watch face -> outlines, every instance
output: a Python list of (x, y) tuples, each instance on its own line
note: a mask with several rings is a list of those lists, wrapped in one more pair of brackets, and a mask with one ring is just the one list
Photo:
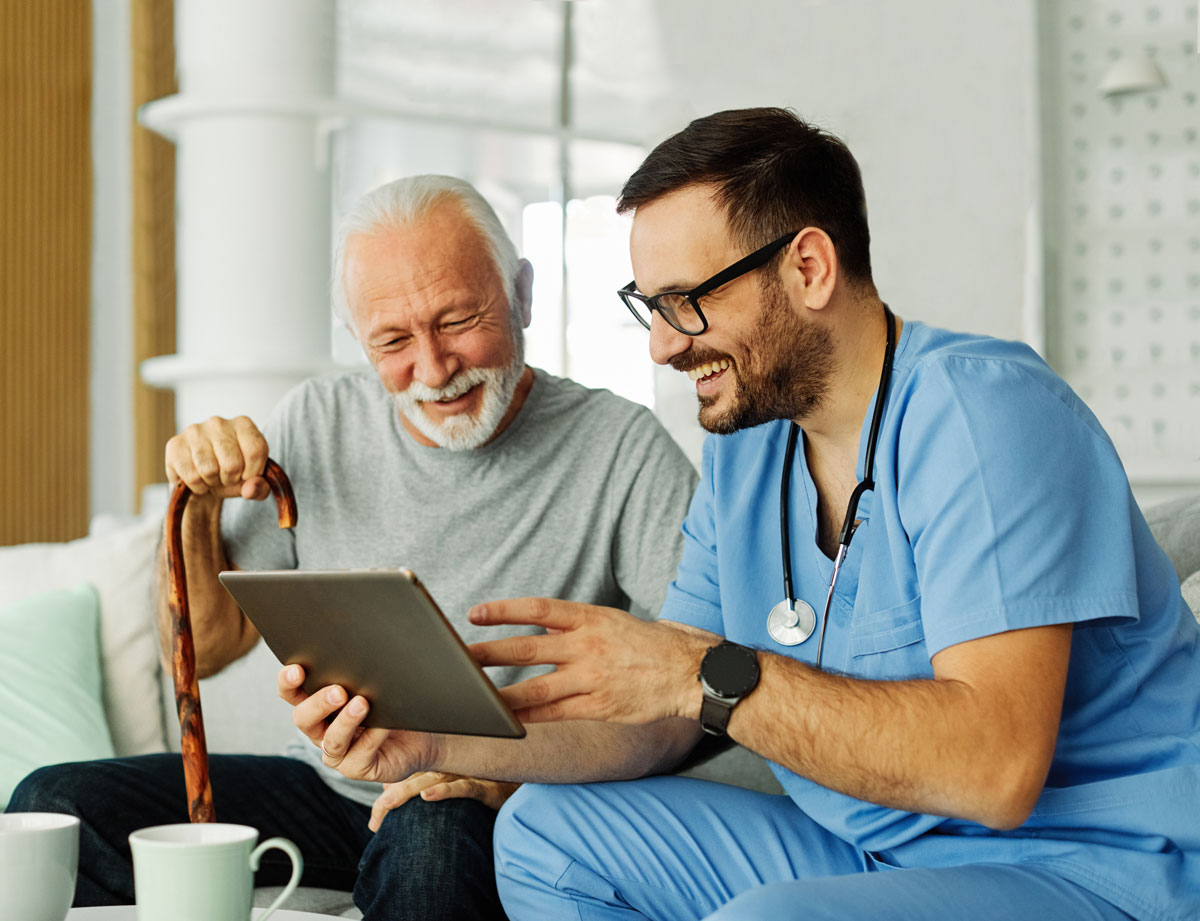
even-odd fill
[(714, 693), (723, 697), (740, 697), (754, 688), (758, 681), (759, 669), (755, 652), (749, 648), (726, 642), (711, 648), (706, 654), (702, 662), (700, 674), (703, 680)]

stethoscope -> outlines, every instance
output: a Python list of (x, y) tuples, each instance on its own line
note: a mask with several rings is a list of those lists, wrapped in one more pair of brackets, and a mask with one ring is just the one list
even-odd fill
[[(767, 619), (767, 629), (771, 638), (782, 645), (793, 646), (804, 642), (812, 636), (816, 626), (815, 609), (807, 602), (794, 596), (791, 566), (789, 524), (789, 490), (793, 463), (800, 427), (792, 421), (787, 439), (780, 493), (780, 519), (785, 598), (771, 609)], [(853, 489), (842, 526), (831, 579), (822, 614), (814, 667), (820, 668), (823, 645), (831, 605), (838, 576), (857, 526), (857, 509), (862, 493), (874, 489), (873, 471), (874, 457), (892, 369), (895, 347), (895, 317), (885, 303), (884, 308), (887, 325), (885, 356), (870, 427), (864, 467), (864, 479)]]

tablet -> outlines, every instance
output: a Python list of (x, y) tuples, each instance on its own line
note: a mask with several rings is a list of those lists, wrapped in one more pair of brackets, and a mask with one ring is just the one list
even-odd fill
[(344, 687), (350, 695), (362, 694), (371, 704), (364, 726), (456, 734), (518, 738), (526, 732), (419, 580), (408, 570), (333, 571), (223, 571), (218, 578), (258, 630), (282, 665), (299, 664), (305, 669), (304, 691), (311, 694), (332, 683)]

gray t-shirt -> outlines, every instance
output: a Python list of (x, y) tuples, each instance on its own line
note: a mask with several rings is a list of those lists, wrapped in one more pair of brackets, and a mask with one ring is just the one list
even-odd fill
[[(278, 529), (273, 502), (226, 502), (221, 527), (231, 561), (241, 569), (291, 569), (410, 568), (418, 575), (466, 643), (518, 633), (540, 632), (540, 628), (476, 627), (466, 620), (467, 609), (478, 602), (530, 595), (567, 599), (618, 607), (642, 617), (656, 617), (682, 551), (681, 525), (696, 483), (696, 473), (680, 449), (647, 409), (603, 390), (593, 390), (538, 370), (523, 408), (500, 436), (477, 450), (457, 451), (421, 446), (403, 429), (397, 410), (371, 369), (326, 375), (303, 383), (283, 398), (265, 428), (271, 455), (289, 475), (296, 496), (299, 522), (294, 530)], [(313, 765), (339, 793), (369, 805), (380, 787), (349, 781), (320, 763), (320, 751), (303, 738), (286, 752)], [(521, 668), (492, 668), (489, 676), (500, 687), (533, 673)]]

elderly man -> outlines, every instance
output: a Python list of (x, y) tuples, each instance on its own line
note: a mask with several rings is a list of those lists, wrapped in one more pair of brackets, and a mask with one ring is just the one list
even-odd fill
[(703, 731), (728, 736), (769, 759), (788, 796), (776, 797), (674, 777), (581, 786), (526, 786), (506, 804), (495, 833), (501, 896), (512, 918), (801, 919), (1189, 919), (1200, 912), (1200, 631), (1131, 494), (1118, 456), (1094, 416), (1029, 348), (936, 329), (892, 315), (872, 283), (864, 193), (856, 162), (841, 142), (781, 109), (729, 111), (698, 120), (654, 150), (625, 186), (620, 207), (634, 212), (631, 247), (635, 277), (620, 296), (650, 330), (650, 353), (693, 379), (707, 429), (701, 482), (685, 523), (685, 552), (658, 623), (638, 623), (622, 612), (545, 599), (490, 602), (470, 612), (475, 624), (540, 624), (549, 635), (498, 639), (474, 647), (482, 663), (555, 663), (557, 670), (504, 689), (531, 727), (518, 746), (357, 729), (361, 716), (302, 695), (283, 673), (280, 694), (296, 703), (295, 721), (349, 775), (388, 779), (419, 767), (556, 782), (635, 777), (679, 757)]
[[(446, 177), (426, 176), (397, 181), (367, 194), (344, 219), (336, 240), (333, 298), (373, 366), (309, 381), (285, 396), (262, 435), (249, 419), (215, 419), (188, 428), (168, 442), (165, 465), (171, 482), (185, 481), (195, 494), (186, 509), (183, 531), (199, 672), (210, 675), (244, 654), (258, 641), (257, 632), (215, 580), (220, 569), (409, 567), (415, 571), (468, 641), (484, 634), (464, 619), (469, 606), (490, 597), (542, 593), (619, 607), (644, 617), (656, 613), (682, 548), (679, 530), (696, 477), (686, 458), (646, 408), (525, 366), (522, 330), (530, 323), (531, 266), (520, 258), (491, 208), (468, 184)], [(349, 781), (322, 765), (319, 755), (301, 739), (284, 757), (212, 756), (209, 770), (219, 817), (296, 841), (305, 856), (305, 884), (350, 889), (367, 920), (502, 918), (494, 880), (491, 839), (495, 812), (514, 786), (437, 772), (416, 774), (386, 789)], [(127, 833), (136, 828), (186, 818), (180, 758), (162, 755), (48, 769), (31, 775), (13, 797), (13, 809), (77, 812), (84, 820), (77, 905), (133, 901)], [(289, 473), (301, 512), (297, 529), (282, 533), (273, 523), (273, 502), (224, 503), (230, 496), (261, 500), (270, 494), (260, 474), (269, 453)], [(499, 668), (491, 676), (501, 685), (521, 678), (525, 669)], [(282, 865), (260, 872), (258, 884), (281, 883)]]

